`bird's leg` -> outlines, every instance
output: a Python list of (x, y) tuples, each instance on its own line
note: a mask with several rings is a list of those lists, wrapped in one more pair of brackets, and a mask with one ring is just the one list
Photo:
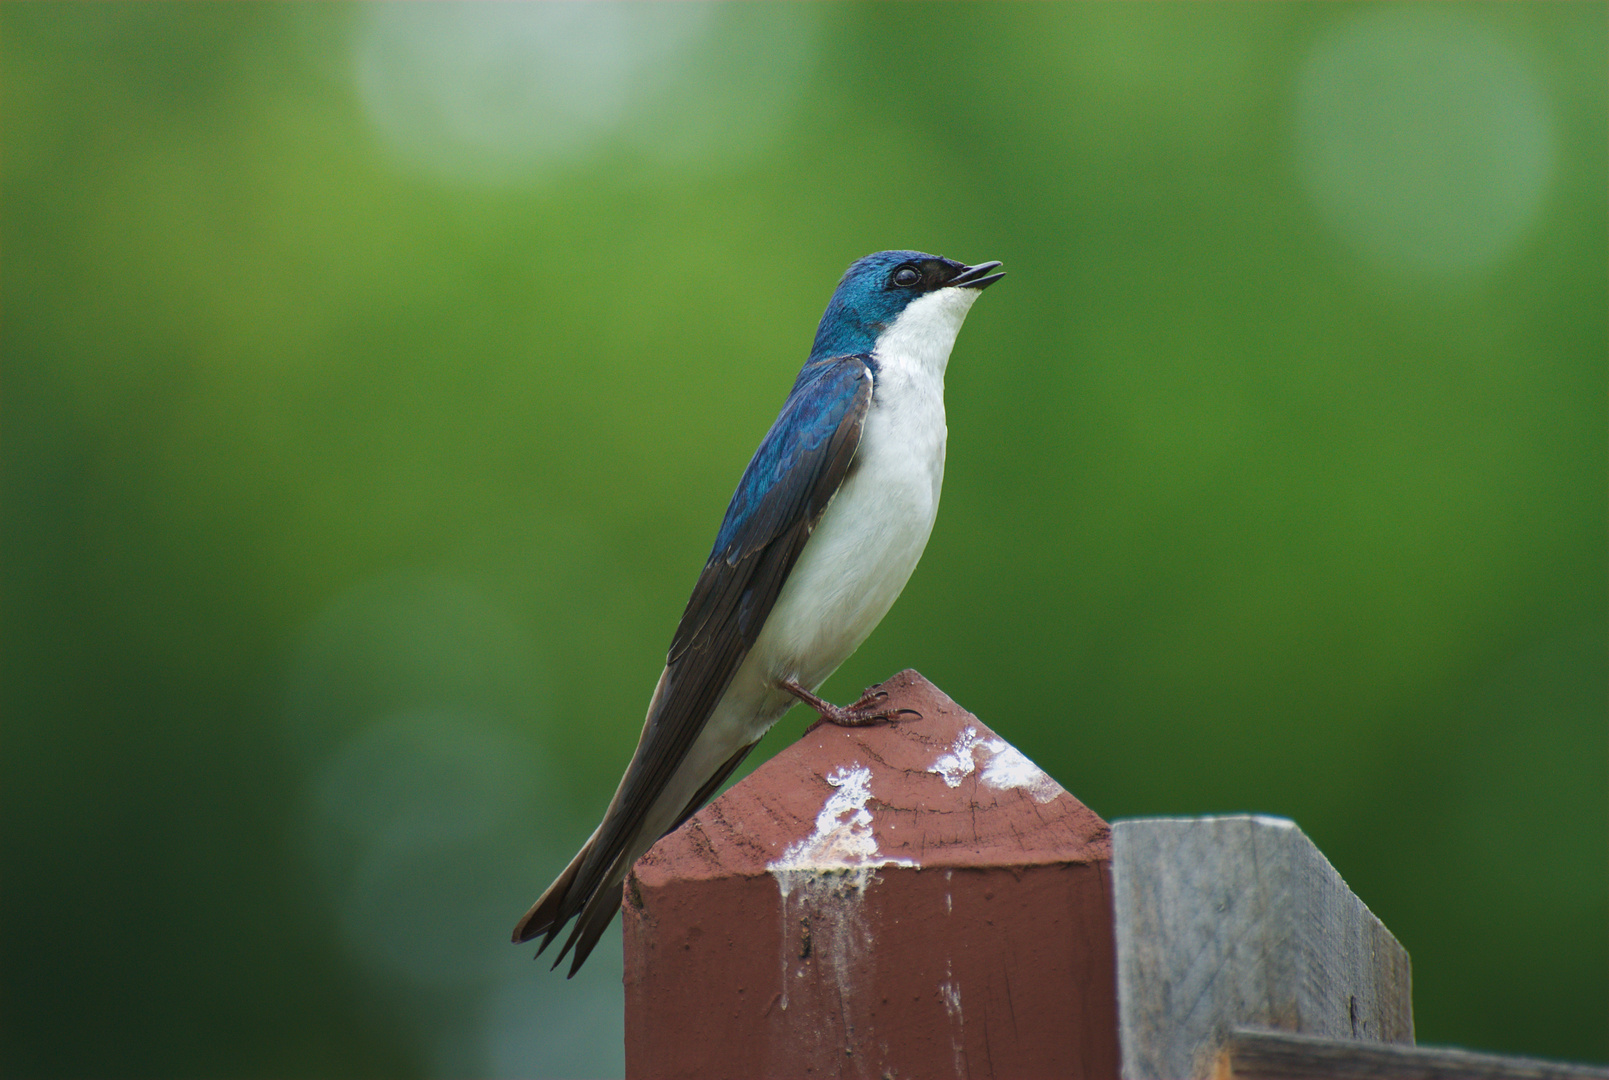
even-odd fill
[(844, 707), (834, 706), (792, 680), (780, 682), (779, 686), (816, 711), (820, 719), (806, 730), (806, 735), (822, 722), (832, 723), (841, 726), (864, 726), (890, 720), (903, 713), (920, 719), (920, 712), (906, 708), (887, 708), (880, 705), (888, 692), (869, 687), (858, 701)]

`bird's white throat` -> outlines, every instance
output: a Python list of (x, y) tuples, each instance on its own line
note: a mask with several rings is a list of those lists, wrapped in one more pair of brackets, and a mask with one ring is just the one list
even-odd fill
[(979, 295), (979, 290), (957, 287), (940, 289), (912, 301), (877, 341), (873, 354), (879, 368), (879, 381), (892, 377), (936, 379), (940, 387), (951, 351), (968, 311)]

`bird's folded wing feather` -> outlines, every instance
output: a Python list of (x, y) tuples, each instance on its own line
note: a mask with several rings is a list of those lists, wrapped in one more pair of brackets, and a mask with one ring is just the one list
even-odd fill
[(806, 367), (779, 415), (743, 474), (708, 560), (694, 588), (670, 647), (663, 691), (646, 722), (642, 739), (621, 787), (616, 813), (605, 821), (581, 876), (608, 871), (686, 756), (755, 641), (807, 539), (847, 474), (860, 440), (873, 389), (871, 371), (861, 357), (841, 355)]

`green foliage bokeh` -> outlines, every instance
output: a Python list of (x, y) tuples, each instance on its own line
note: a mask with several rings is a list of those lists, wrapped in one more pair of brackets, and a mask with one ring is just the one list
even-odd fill
[[(506, 930), (592, 827), (629, 754), (668, 639), (736, 479), (788, 387), (836, 277), (855, 256), (892, 246), (1004, 261), (1011, 275), (976, 306), (950, 364), (945, 502), (923, 563), (885, 624), (826, 687), (836, 700), (910, 665), (988, 722), (1104, 817), (1256, 811), (1295, 818), (1412, 954), (1419, 1040), (1590, 1060), (1609, 1059), (1609, 705), (1606, 695), (1606, 8), (1585, 4), (1380, 8), (1351, 5), (772, 6), (522, 14), (456, 7), (452, 32), (503, 19), (502, 40), (569, 34), (602, 50), (465, 136), (401, 89), (390, 57), (441, 43), (387, 7), (7, 4), (0, 8), (0, 263), (5, 626), (0, 1070), (14, 1076), (605, 1074), (619, 1068), (618, 955), (569, 983), (508, 953)], [(511, 1047), (505, 1033), (558, 1018), (566, 1038)], [(593, 78), (625, 54), (661, 81)], [(1378, 42), (1409, 42), (1427, 62), (1398, 65)], [(767, 753), (798, 733), (798, 713), (767, 737)]]

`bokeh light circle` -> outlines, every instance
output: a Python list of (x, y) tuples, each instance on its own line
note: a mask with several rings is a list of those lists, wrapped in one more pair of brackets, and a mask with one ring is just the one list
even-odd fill
[(1416, 7), (1369, 10), (1317, 42), (1299, 74), (1295, 91), (1296, 156), (1303, 182), (1328, 223), (1365, 257), (1384, 268), (1418, 277), (1457, 278), (1492, 268), (1517, 245), (1539, 215), (1554, 170), (1555, 152), (1551, 106), (1519, 50), (1496, 31), (1462, 12)]
[(771, 144), (797, 102), (815, 51), (816, 13), (790, 19), (790, 34), (776, 34), (773, 18), (740, 5), (555, 2), (545, 3), (378, 4), (367, 7), (353, 42), (353, 78), (361, 105), (388, 154), (414, 171), (449, 185), (484, 188), (517, 186), (560, 175), (567, 168), (620, 149), (639, 161), (695, 172), (728, 167)]
[(445, 180), (492, 185), (504, 184), (536, 168), (581, 157), (620, 125), (635, 99), (653, 88), (681, 52), (706, 29), (710, 8), (700, 4), (649, 6), (561, 2), (536, 4), (382, 4), (371, 6), (355, 44), (355, 80), (368, 115), (393, 152)]

